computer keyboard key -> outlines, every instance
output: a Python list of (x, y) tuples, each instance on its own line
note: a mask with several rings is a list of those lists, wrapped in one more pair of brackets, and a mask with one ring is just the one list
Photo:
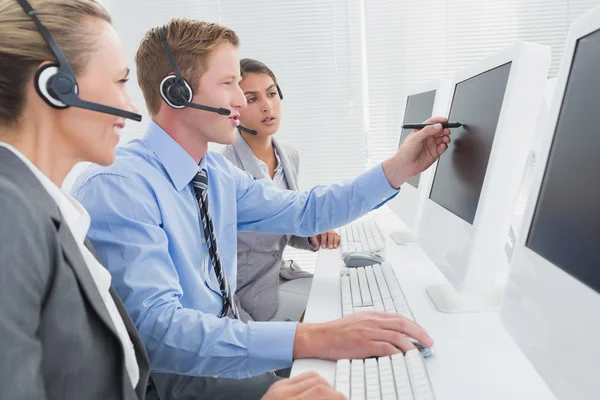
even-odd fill
[(392, 364), (398, 399), (405, 399), (414, 400), (411, 383), (405, 362), (403, 353), (398, 353), (391, 356)]
[(382, 400), (397, 400), (393, 373), (392, 370), (391, 359), (388, 357), (380, 357), (378, 360), (380, 381), (381, 387), (381, 396)]
[(351, 394), (350, 399), (355, 400), (365, 400), (365, 376), (364, 365), (363, 360), (352, 360), (350, 364), (351, 364)]
[(411, 350), (406, 353), (405, 358), (409, 375), (415, 396), (415, 400), (434, 400), (435, 398), (429, 377), (426, 368), (424, 359), (418, 350)]
[(367, 400), (380, 400), (381, 396), (379, 374), (377, 359), (371, 358), (365, 360), (365, 370), (366, 390), (366, 394)]
[(373, 304), (366, 276), (365, 267), (361, 268), (356, 268), (358, 273), (358, 277), (363, 306), (372, 306)]
[(339, 360), (336, 365), (335, 385), (335, 389), (340, 392), (349, 399), (350, 395), (350, 360)]

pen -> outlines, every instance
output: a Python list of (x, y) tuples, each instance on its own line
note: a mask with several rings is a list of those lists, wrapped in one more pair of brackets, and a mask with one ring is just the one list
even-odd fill
[[(436, 125), (432, 123), (421, 123), (419, 124), (406, 124), (402, 125), (402, 129), (422, 129), (426, 127), (427, 126)], [(456, 122), (444, 122), (446, 123), (441, 123), (444, 129), (445, 128), (458, 128), (462, 126), (463, 126), (463, 124)]]

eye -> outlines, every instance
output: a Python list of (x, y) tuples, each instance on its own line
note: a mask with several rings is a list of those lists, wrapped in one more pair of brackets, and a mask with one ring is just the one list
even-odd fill
[(247, 99), (247, 103), (250, 104), (255, 102), (256, 100), (256, 98), (254, 97)]
[(125, 78), (118, 81), (121, 84), (126, 84), (129, 80), (129, 78)]
[(275, 97), (277, 94), (277, 92), (271, 92), (267, 95), (270, 97)]

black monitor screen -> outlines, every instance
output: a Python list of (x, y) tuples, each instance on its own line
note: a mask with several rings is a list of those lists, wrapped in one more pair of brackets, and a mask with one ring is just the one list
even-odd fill
[[(403, 124), (408, 124), (421, 123), (428, 119), (432, 116), (436, 90), (430, 91), (408, 96), (404, 117)], [(418, 174), (406, 181), (417, 189), (419, 185), (420, 174)], [(400, 141), (400, 146), (412, 130), (408, 129), (402, 129)]]
[(431, 199), (454, 214), (471, 224), (474, 220), (488, 164), (511, 67), (511, 63), (508, 63), (456, 84), (455, 90), (449, 115), (449, 121), (463, 123), (463, 127), (452, 130), (451, 136), (452, 140), (446, 152), (439, 160), (430, 195)]
[(600, 293), (600, 261), (598, 250), (600, 243), (600, 125), (599, 121), (600, 109), (600, 30), (578, 40), (555, 131), (554, 136), (529, 233), (526, 246), (550, 262)]

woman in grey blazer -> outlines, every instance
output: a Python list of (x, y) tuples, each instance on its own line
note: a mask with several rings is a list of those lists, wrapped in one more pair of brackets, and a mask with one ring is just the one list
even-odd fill
[[(85, 239), (90, 217), (75, 200), (59, 189), (65, 177), (78, 160), (111, 164), (125, 118), (138, 118), (124, 85), (128, 72), (126, 57), (105, 9), (94, 0), (31, 0), (31, 5), (24, 0), (0, 1), (0, 158), (0, 398), (5, 399), (93, 399), (97, 400), (116, 399), (139, 400), (145, 397), (150, 363), (135, 327), (111, 285), (111, 276), (95, 258)], [(93, 112), (81, 108), (101, 108), (108, 106), (116, 108)], [(96, 104), (81, 104), (77, 93), (85, 100)], [(78, 91), (71, 85), (77, 81)]]
[[(269, 234), (247, 233), (238, 233), (238, 276), (236, 296), (245, 319), (260, 321), (275, 320), (273, 321), (299, 320), (306, 306), (312, 280), (311, 274), (301, 270), (293, 260), (283, 260), (283, 251), (288, 244), (297, 248), (316, 252), (320, 247), (336, 248), (341, 240), (336, 232), (331, 231), (313, 238), (302, 238), (289, 235), (282, 236)], [(224, 148), (223, 155), (236, 166), (249, 173), (256, 179), (267, 179), (284, 189), (298, 191), (299, 156), (295, 148), (273, 137), (279, 127), (281, 119), (281, 101), (283, 97), (274, 74), (266, 65), (259, 61), (251, 59), (242, 59), (241, 63), (242, 81), (240, 85), (245, 94), (248, 104), (247, 108), (240, 110), (240, 128), (235, 143)]]

